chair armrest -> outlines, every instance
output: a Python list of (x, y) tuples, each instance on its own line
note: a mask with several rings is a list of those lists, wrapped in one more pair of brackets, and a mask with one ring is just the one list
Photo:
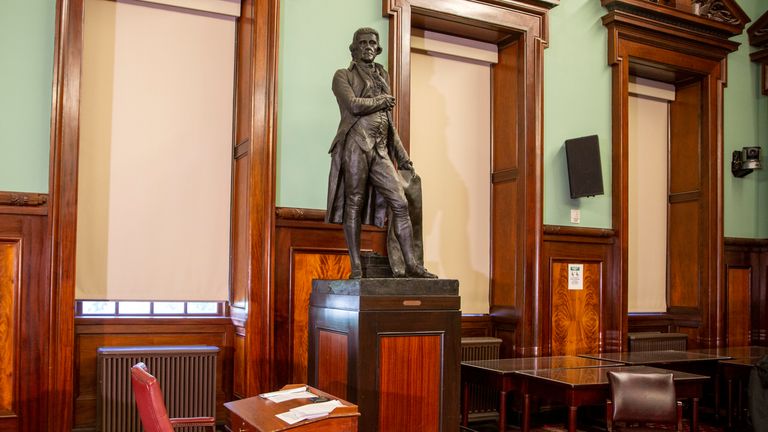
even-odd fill
[(175, 428), (184, 427), (196, 427), (211, 426), (215, 426), (215, 418), (211, 417), (191, 417), (187, 418), (170, 418), (171, 425)]
[(683, 431), (682, 420), (682, 415), (683, 405), (681, 401), (677, 401), (676, 405), (677, 415), (677, 431)]

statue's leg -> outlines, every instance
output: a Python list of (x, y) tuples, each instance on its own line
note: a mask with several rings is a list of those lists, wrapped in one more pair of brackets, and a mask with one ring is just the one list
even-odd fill
[(349, 279), (358, 279), (362, 277), (362, 268), (360, 255), (361, 235), (361, 215), (368, 174), (368, 161), (365, 153), (354, 143), (348, 143), (345, 153), (342, 167), (343, 171), (345, 192), (345, 199), (343, 221), (343, 228), (349, 252), (351, 268)]
[(429, 272), (417, 261), (414, 251), (413, 231), (409, 215), (408, 203), (402, 185), (392, 164), (388, 159), (377, 158), (370, 168), (369, 179), (378, 192), (386, 201), (391, 212), (392, 218), (389, 222), (393, 227), (395, 235), (398, 241), (405, 263), (405, 275), (409, 277), (436, 278), (437, 276)]

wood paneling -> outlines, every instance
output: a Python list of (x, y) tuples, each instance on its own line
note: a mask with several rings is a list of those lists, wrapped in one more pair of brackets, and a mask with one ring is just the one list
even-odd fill
[(751, 315), (750, 313), (751, 309), (750, 294), (751, 288), (751, 270), (747, 268), (728, 268), (726, 288), (727, 298), (726, 326), (727, 330), (726, 344), (729, 346), (743, 346), (750, 345)]
[(334, 395), (343, 399), (347, 399), (348, 372), (349, 372), (348, 364), (349, 358), (348, 348), (349, 344), (348, 335), (344, 333), (330, 331), (319, 329), (318, 334), (317, 350), (318, 364), (318, 389)]
[[(622, 308), (626, 310), (626, 296), (622, 293), (620, 284), (613, 269), (616, 264), (615, 257), (614, 233), (610, 230), (568, 227), (546, 226), (542, 261), (542, 279), (538, 310), (547, 320), (536, 330), (541, 342), (538, 355), (556, 355), (606, 351), (618, 351), (625, 347), (626, 336), (626, 315), (622, 314)], [(568, 264), (583, 264), (583, 290), (568, 290)]]
[(46, 206), (19, 206), (0, 206), (0, 430), (25, 431), (48, 431), (50, 424), (46, 409), (51, 397), (48, 376), (44, 373), (51, 357), (48, 346), (51, 337), (48, 319), (52, 313), (49, 300), (49, 250), (46, 238), (48, 219)]
[[(275, 282), (274, 347), (276, 388), (291, 383), (307, 382), (308, 317), (309, 297), (311, 293), (311, 283), (313, 279), (346, 279), (349, 273), (349, 259), (341, 225), (322, 223), (324, 212), (314, 210), (281, 208), (277, 210), (275, 262), (274, 277)], [(362, 231), (362, 250), (386, 254), (386, 230), (365, 226)]]
[[(741, 314), (735, 316), (737, 323), (731, 324), (729, 314), (724, 314), (726, 331), (724, 337), (729, 339), (732, 327), (743, 327), (744, 323), (740, 321), (748, 316), (750, 321), (748, 326), (751, 344), (768, 345), (768, 239), (751, 239), (725, 238), (726, 291), (723, 302), (730, 308), (732, 286), (738, 286), (733, 293), (737, 295), (736, 303), (742, 303), (746, 301), (744, 297), (748, 298), (749, 306), (742, 306)], [(748, 293), (744, 291), (745, 284), (748, 288)]]
[(97, 386), (96, 374), (97, 364), (97, 348), (105, 346), (201, 345), (218, 346), (220, 350), (217, 359), (217, 373), (216, 380), (217, 420), (223, 422), (227, 416), (222, 403), (233, 399), (233, 371), (234, 328), (228, 318), (158, 318), (154, 319), (112, 318), (78, 318), (76, 324), (76, 389), (74, 426), (80, 430), (96, 430), (96, 408)]
[[(551, 267), (552, 294), (551, 298), (552, 334), (551, 355), (574, 355), (592, 353), (597, 353), (600, 345), (600, 303), (601, 277), (602, 271), (599, 264), (595, 263), (575, 262), (552, 262)], [(571, 264), (583, 264), (583, 288), (579, 290), (569, 289), (569, 268)]]
[(442, 341), (440, 335), (409, 336), (403, 335), (393, 335), (379, 337), (379, 412), (388, 414), (379, 416), (379, 431), (413, 431), (436, 432), (440, 430), (441, 418), (440, 406), (441, 388)]
[[(307, 383), (309, 309), (309, 300), (312, 288), (312, 279), (346, 279), (349, 274), (350, 266), (348, 254), (344, 251), (333, 253), (315, 253), (298, 251), (292, 254), (293, 279), (291, 289), (292, 299), (291, 312), (292, 356), (292, 380), (296, 383)], [(329, 388), (321, 386), (322, 390), (332, 392)]]
[(686, 202), (682, 203), (670, 204), (668, 216), (668, 256), (667, 260), (668, 272), (667, 279), (668, 307), (688, 308), (698, 311), (701, 285), (700, 272), (701, 265), (700, 258), (700, 251), (691, 245), (698, 245), (700, 237), (699, 202)]
[(461, 337), (490, 337), (493, 333), (493, 328), (491, 319), (489, 315), (462, 315), (461, 322)]
[(233, 395), (238, 398), (243, 398), (245, 395), (245, 365), (245, 336), (236, 332), (234, 339), (234, 344), (233, 381)]
[(16, 407), (18, 395), (16, 390), (19, 377), (18, 375), (16, 359), (18, 352), (16, 348), (19, 326), (17, 309), (19, 301), (20, 285), (20, 241), (0, 238), (0, 416), (13, 416), (18, 415)]

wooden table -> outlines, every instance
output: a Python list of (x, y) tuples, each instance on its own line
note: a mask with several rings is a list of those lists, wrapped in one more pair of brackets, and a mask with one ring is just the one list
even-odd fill
[[(233, 432), (273, 432), (289, 430), (293, 432), (318, 432), (325, 431), (348, 432), (358, 432), (358, 418), (360, 414), (356, 405), (350, 403), (308, 386), (307, 390), (319, 396), (339, 400), (344, 406), (335, 408), (328, 416), (306, 420), (290, 425), (279, 419), (274, 415), (286, 412), (292, 408), (312, 403), (307, 399), (297, 399), (276, 403), (257, 396), (232, 402), (228, 402), (223, 405), (229, 410)], [(302, 384), (293, 384), (282, 387), (286, 389), (302, 386)]]
[[(616, 363), (573, 356), (558, 356), (554, 357), (534, 357), (486, 360), (467, 361), (461, 363), (462, 403), (462, 425), (467, 427), (468, 419), (469, 385), (476, 384), (490, 387), (497, 390), (500, 396), (499, 407), (499, 431), (505, 430), (506, 422), (506, 409), (507, 395), (510, 391), (519, 390), (522, 384), (519, 376), (516, 372), (522, 370), (536, 370), (558, 368), (580, 368), (619, 365)], [(525, 398), (523, 404), (523, 411), (527, 409)], [(524, 417), (524, 422), (528, 420)]]
[[(667, 370), (645, 366), (613, 366), (608, 367), (530, 370), (516, 372), (519, 376), (523, 378), (522, 389), (526, 401), (531, 397), (549, 400), (565, 404), (569, 407), (568, 422), (569, 432), (576, 432), (577, 410), (579, 406), (604, 404), (610, 393), (607, 371), (619, 371), (641, 373), (673, 373), (677, 399), (691, 399), (693, 412), (691, 426), (693, 431), (697, 430), (698, 424), (698, 401), (701, 396), (703, 385), (710, 377), (684, 372)], [(523, 431), (529, 431), (530, 403), (526, 402), (523, 414)]]
[(738, 409), (741, 413), (742, 403), (743, 382), (748, 378), (752, 366), (763, 356), (768, 354), (768, 347), (756, 346), (742, 346), (738, 347), (726, 347), (710, 348), (691, 350), (693, 352), (722, 356), (730, 358), (727, 360), (721, 360), (718, 365), (717, 374), (715, 381), (715, 415), (719, 418), (720, 410), (720, 398), (721, 394), (720, 387), (721, 380), (725, 380), (726, 384), (727, 400), (727, 418), (728, 426), (732, 428), (733, 416), (733, 400), (734, 384), (736, 385), (738, 394)]
[(720, 360), (726, 360), (731, 358), (715, 353), (709, 353), (686, 351), (667, 350), (665, 351), (653, 351), (619, 352), (581, 355), (581, 357), (607, 361), (618, 362), (627, 365), (663, 365), (670, 369), (676, 369), (680, 366), (707, 363), (714, 365)]

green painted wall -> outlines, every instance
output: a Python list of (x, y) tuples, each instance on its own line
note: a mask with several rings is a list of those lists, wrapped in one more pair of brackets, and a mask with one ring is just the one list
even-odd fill
[[(768, 149), (768, 97), (762, 96), (760, 90), (759, 66), (749, 59), (749, 53), (755, 50), (750, 46), (746, 32), (732, 40), (742, 43), (738, 51), (728, 57), (728, 84), (725, 92), (723, 158), (725, 174), (723, 183), (724, 205), (724, 233), (726, 237), (763, 238), (768, 237), (768, 176), (764, 170), (741, 178), (734, 178), (730, 172), (730, 162), (732, 152), (746, 146), (760, 145), (765, 153)], [(739, 0), (740, 7), (755, 21), (768, 9), (768, 3), (763, 0)]]
[[(611, 228), (611, 72), (607, 62), (607, 32), (600, 19), (606, 12), (597, 0), (566, 0), (550, 11), (549, 46), (545, 51), (544, 60), (544, 223), (554, 225), (570, 225), (570, 209), (580, 209), (582, 222), (577, 226), (605, 228)], [(566, 139), (594, 134), (599, 136), (604, 188), (604, 195), (570, 200), (564, 143)]]
[(46, 193), (48, 189), (48, 172), (49, 154), (55, 7), (55, 0), (3, 0), (0, 4), (0, 56), (2, 63), (0, 70), (0, 191), (17, 191)]
[(339, 110), (331, 89), (332, 77), (337, 69), (348, 66), (351, 60), (348, 48), (355, 30), (361, 27), (372, 27), (379, 31), (385, 50), (376, 60), (387, 66), (388, 19), (382, 17), (381, 0), (281, 0), (278, 93), (277, 206), (325, 209), (328, 173), (330, 165), (329, 149), (339, 123)]

